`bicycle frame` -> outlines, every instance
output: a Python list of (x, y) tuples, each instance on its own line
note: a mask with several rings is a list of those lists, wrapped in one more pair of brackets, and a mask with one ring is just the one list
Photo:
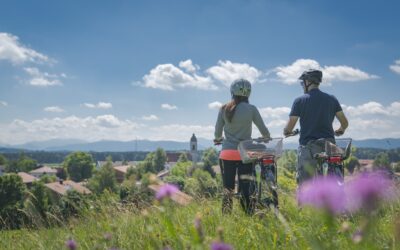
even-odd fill
[[(276, 158), (282, 153), (282, 138), (274, 138), (268, 141), (261, 139), (254, 139), (240, 142), (238, 147), (243, 163), (253, 163), (254, 171), (253, 169), (254, 181), (254, 197), (256, 201), (256, 205), (259, 205), (265, 208), (271, 205), (278, 208), (277, 179), (277, 171)], [(266, 192), (270, 193), (267, 196)]]
[[(344, 138), (342, 139), (337, 139), (335, 144), (325, 140), (325, 152), (318, 153), (313, 156), (318, 162), (316, 172), (316, 176), (332, 176), (337, 178), (339, 186), (344, 184), (344, 160), (348, 158), (350, 154), (352, 138)], [(341, 147), (339, 144), (346, 145)]]

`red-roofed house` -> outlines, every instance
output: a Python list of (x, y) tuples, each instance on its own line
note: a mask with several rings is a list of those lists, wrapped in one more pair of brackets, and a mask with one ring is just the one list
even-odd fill
[(37, 169), (30, 171), (30, 174), (37, 178), (39, 178), (44, 175), (46, 174), (48, 175), (52, 175), (56, 176), (57, 172), (57, 169), (52, 168), (47, 166), (44, 166)]
[(18, 174), (22, 179), (23, 183), (29, 188), (31, 187), (33, 182), (37, 180), (37, 178), (27, 173), (23, 172), (18, 172)]
[(91, 191), (85, 187), (71, 180), (64, 180), (66, 181), (61, 180), (59, 181), (45, 184), (45, 186), (51, 190), (54, 194), (61, 196), (66, 194), (69, 190), (73, 190), (78, 192), (82, 194), (91, 194)]

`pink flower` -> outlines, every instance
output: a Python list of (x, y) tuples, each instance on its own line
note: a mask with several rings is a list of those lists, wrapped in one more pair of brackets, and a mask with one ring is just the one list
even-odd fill
[(343, 187), (338, 184), (338, 180), (336, 178), (327, 176), (329, 177), (324, 177), (313, 179), (301, 185), (298, 191), (298, 200), (300, 205), (310, 205), (316, 208), (324, 209), (333, 214), (335, 214), (343, 212), (345, 208), (345, 196)]
[(175, 185), (169, 184), (165, 184), (160, 187), (161, 188), (157, 191), (156, 195), (156, 199), (158, 200), (162, 200), (162, 199), (171, 197), (171, 196), (179, 191), (179, 190)]
[(65, 244), (66, 247), (71, 250), (76, 250), (77, 248), (77, 244), (74, 240), (70, 239), (66, 241)]
[(363, 174), (359, 175), (354, 179), (349, 182), (347, 187), (348, 203), (348, 209), (351, 211), (356, 211), (362, 209), (367, 211), (371, 211), (378, 207), (380, 201), (385, 201), (390, 200), (394, 195), (393, 184), (390, 179), (380, 172), (374, 172), (376, 173)]
[(211, 249), (212, 250), (233, 250), (233, 247), (231, 245), (221, 242), (213, 242), (210, 247)]

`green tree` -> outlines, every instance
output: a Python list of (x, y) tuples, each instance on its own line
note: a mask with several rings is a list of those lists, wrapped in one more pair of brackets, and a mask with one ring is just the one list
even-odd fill
[(48, 216), (47, 215), (50, 210), (51, 206), (51, 200), (49, 197), (48, 191), (43, 182), (41, 181), (35, 181), (33, 183), (25, 203), (25, 212), (31, 224), (37, 226), (45, 225), (47, 221)]
[(94, 175), (89, 181), (89, 186), (95, 193), (99, 194), (104, 192), (104, 190), (108, 190), (112, 192), (116, 192), (117, 190), (117, 183), (114, 169), (112, 165), (112, 161), (111, 157), (107, 157), (107, 163), (103, 166), (99, 170), (95, 171)]
[(185, 181), (184, 192), (188, 193), (190, 195), (197, 197), (211, 197), (215, 196), (218, 192), (218, 185), (217, 178), (212, 178), (210, 174), (202, 169), (196, 168), (193, 173), (192, 177), (185, 179)]
[(40, 177), (40, 181), (44, 183), (49, 183), (57, 181), (57, 177), (53, 175), (48, 175), (46, 174)]
[(63, 163), (64, 168), (66, 169), (69, 176), (73, 181), (79, 182), (85, 179), (89, 179), (92, 175), (94, 164), (92, 156), (90, 154), (82, 152), (76, 152), (69, 154), (65, 159)]
[(204, 164), (203, 167), (203, 169), (209, 173), (214, 178), (216, 173), (215, 172), (211, 167), (218, 164), (218, 154), (215, 148), (211, 147), (210, 147), (203, 152), (202, 160)]
[(180, 176), (172, 175), (168, 175), (170, 176), (167, 176), (162, 180), (166, 183), (174, 184), (179, 187), (180, 190), (183, 190), (185, 185), (185, 178), (184, 178)]
[(382, 152), (378, 153), (374, 160), (374, 167), (379, 167), (388, 168), (390, 165), (389, 157), (387, 153), (388, 152)]
[(178, 162), (188, 162), (189, 160), (186, 153), (184, 152), (182, 153), (181, 153), (178, 159)]
[(179, 162), (171, 168), (170, 173), (172, 175), (179, 177), (185, 178), (188, 176), (189, 170), (192, 165), (193, 164), (189, 161), (187, 162)]
[(7, 159), (4, 155), (0, 154), (0, 167), (2, 165), (6, 165), (7, 163)]
[(16, 174), (7, 174), (0, 177), (0, 228), (17, 228), (21, 225), (23, 217), (21, 210), (23, 207), (23, 200), (25, 192), (25, 186), (22, 181), (22, 178)]
[(152, 163), (154, 168), (156, 172), (160, 172), (160, 171), (164, 170), (165, 165), (167, 158), (167, 156), (165, 152), (162, 148), (157, 148), (157, 149), (154, 153), (154, 155)]
[(36, 168), (37, 166), (37, 161), (32, 159), (24, 154), (25, 153), (21, 153), (19, 156), (18, 160), (11, 161), (10, 160), (6, 166), (6, 171), (11, 173), (24, 172), (28, 172)]

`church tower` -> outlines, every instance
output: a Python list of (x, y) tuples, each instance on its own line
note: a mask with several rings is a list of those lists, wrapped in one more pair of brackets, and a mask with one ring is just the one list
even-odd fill
[(195, 163), (199, 161), (199, 157), (197, 145), (197, 139), (194, 133), (193, 134), (190, 140), (190, 153), (192, 157), (192, 162)]

